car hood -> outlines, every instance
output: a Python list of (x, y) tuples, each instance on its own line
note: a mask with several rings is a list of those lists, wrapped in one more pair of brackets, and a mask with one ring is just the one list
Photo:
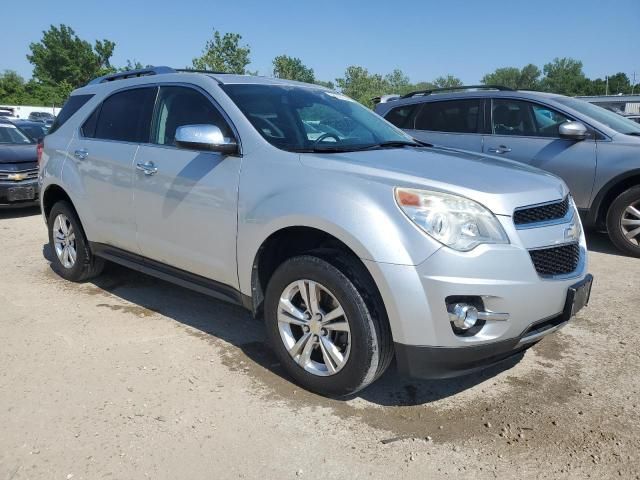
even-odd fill
[(324, 154), (302, 154), (301, 159), (303, 164), (311, 167), (332, 170), (367, 177), (372, 180), (396, 186), (430, 189), (458, 194), (474, 200), (488, 207), (496, 215), (512, 215), (514, 208), (562, 199), (568, 193), (568, 189), (561, 179), (552, 174), (517, 162), (470, 152), (438, 147), (431, 148), (413, 148), (385, 149), (355, 152)]
[(19, 163), (37, 162), (37, 148), (36, 144), (15, 145), (9, 144), (0, 144), (0, 164)]

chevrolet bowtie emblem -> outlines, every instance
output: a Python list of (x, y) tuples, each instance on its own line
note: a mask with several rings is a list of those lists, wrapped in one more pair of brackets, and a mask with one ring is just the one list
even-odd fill
[(8, 180), (16, 181), (20, 181), (25, 179), (27, 178), (27, 174), (23, 173), (15, 173), (13, 174), (9, 174), (7, 178), (8, 178)]

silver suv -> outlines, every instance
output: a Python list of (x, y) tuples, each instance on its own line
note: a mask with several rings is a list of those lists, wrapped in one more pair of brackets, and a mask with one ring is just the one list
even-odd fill
[(524, 350), (563, 325), (588, 301), (592, 278), (587, 272), (587, 255), (580, 221), (566, 185), (554, 175), (512, 162), (423, 145), (351, 99), (323, 87), (274, 79), (211, 73), (182, 72), (162, 67), (98, 78), (72, 94), (45, 140), (40, 172), (42, 211), (48, 227), (54, 267), (66, 280), (84, 281), (99, 274), (106, 259), (242, 306), (265, 319), (268, 341), (287, 372), (304, 387), (325, 395), (340, 396), (358, 391), (381, 376), (395, 355), (400, 372), (430, 378), (462, 375)]
[(439, 145), (505, 157), (552, 172), (566, 181), (581, 213), (586, 227), (606, 229), (613, 243), (627, 254), (640, 257), (640, 125), (617, 114), (579, 99), (541, 92), (517, 91), (497, 86), (474, 86), (451, 89), (439, 89), (413, 92), (402, 97), (386, 95), (376, 107), (376, 112), (417, 139)]

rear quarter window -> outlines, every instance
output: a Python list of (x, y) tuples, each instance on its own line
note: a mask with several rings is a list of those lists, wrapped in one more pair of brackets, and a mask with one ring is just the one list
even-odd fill
[(63, 106), (51, 127), (48, 133), (50, 134), (54, 132), (58, 129), (95, 95), (92, 94), (88, 94), (84, 95), (72, 95)]
[(420, 130), (459, 133), (479, 133), (480, 129), (481, 103), (479, 99), (436, 101), (424, 103), (421, 110), (417, 115), (415, 123), (415, 129)]

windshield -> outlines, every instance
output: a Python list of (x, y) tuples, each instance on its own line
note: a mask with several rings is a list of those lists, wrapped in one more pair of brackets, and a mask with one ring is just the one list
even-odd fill
[(408, 145), (418, 145), (411, 137), (405, 134), (365, 107), (343, 95), (330, 91), (308, 87), (242, 84), (223, 85), (223, 88), (260, 134), (273, 145), (284, 150), (301, 152), (314, 151), (338, 152)]
[(616, 131), (619, 133), (630, 135), (640, 135), (640, 125), (616, 113), (601, 107), (579, 99), (566, 97), (557, 99), (557, 101), (585, 115), (590, 117)]
[(16, 126), (8, 124), (0, 124), (0, 144), (29, 144), (34, 141), (25, 134), (19, 130)]

